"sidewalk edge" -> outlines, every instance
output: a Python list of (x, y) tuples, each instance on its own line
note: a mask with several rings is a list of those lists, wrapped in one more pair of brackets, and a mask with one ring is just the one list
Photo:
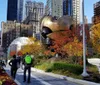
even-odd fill
[(45, 74), (51, 76), (58, 78), (67, 80), (78, 84), (85, 85), (100, 85), (100, 83), (96, 83), (88, 81), (77, 79), (69, 77), (62, 75), (52, 73), (48, 73), (42, 70), (37, 69), (35, 68), (31, 68), (31, 70), (37, 72)]

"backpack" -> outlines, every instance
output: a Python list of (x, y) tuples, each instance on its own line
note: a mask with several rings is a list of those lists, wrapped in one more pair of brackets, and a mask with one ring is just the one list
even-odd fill
[(32, 60), (31, 56), (27, 55), (26, 54), (25, 61), (26, 64), (31, 64)]

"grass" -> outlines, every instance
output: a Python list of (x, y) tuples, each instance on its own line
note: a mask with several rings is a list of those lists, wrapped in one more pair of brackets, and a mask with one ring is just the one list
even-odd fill
[(88, 67), (87, 65), (88, 71), (96, 73), (98, 73), (98, 68), (96, 66), (90, 65)]
[(81, 72), (82, 74), (82, 68), (83, 70), (82, 66), (74, 64), (70, 64), (62, 62), (55, 62), (53, 63), (47, 62), (39, 64), (36, 66), (35, 67), (42, 70), (43, 70), (47, 72), (52, 72), (57, 74), (66, 75), (66, 76), (75, 78), (82, 79)]

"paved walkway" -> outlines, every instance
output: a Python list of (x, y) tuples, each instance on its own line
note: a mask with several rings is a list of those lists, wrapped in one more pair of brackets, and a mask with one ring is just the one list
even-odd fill
[[(78, 85), (80, 84), (76, 84), (72, 82), (69, 82), (69, 81), (57, 78), (47, 75), (41, 73), (35, 72), (30, 73), (32, 74), (31, 77), (31, 83), (29, 84), (23, 82), (23, 71), (20, 67), (20, 69), (18, 69), (15, 81), (18, 85)], [(10, 75), (10, 67), (8, 64), (5, 68), (6, 72)]]

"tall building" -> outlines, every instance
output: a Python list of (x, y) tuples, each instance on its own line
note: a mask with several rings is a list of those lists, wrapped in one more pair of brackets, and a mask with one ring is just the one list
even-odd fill
[(25, 8), (24, 5), (25, 4), (24, 1), (26, 0), (18, 0), (17, 9), (17, 21), (20, 22), (23, 20), (23, 9)]
[(100, 1), (96, 3), (94, 5), (94, 16), (100, 16)]
[(50, 14), (48, 12), (48, 7), (49, 6), (45, 5), (45, 15), (46, 15)]
[(80, 4), (81, 0), (72, 0), (72, 5), (73, 15), (72, 15), (75, 22), (76, 20), (76, 24), (79, 24), (81, 19), (81, 2)]
[(7, 20), (11, 20), (12, 21), (17, 20), (17, 5), (18, 1), (16, 0), (8, 0), (7, 15)]
[[(25, 16), (26, 14), (26, 18), (28, 16), (30, 12), (34, 12), (38, 12), (38, 15), (41, 17), (43, 17), (44, 13), (44, 3), (40, 2), (38, 2), (32, 1), (34, 2), (30, 1), (27, 1), (25, 5), (26, 11)], [(35, 8), (35, 11), (34, 10)]]
[[(25, 24), (32, 24), (33, 28), (33, 32), (37, 34), (40, 32), (40, 21), (41, 19), (44, 15), (44, 3), (40, 2), (38, 2), (32, 1), (34, 2), (30, 1), (27, 1), (25, 5), (26, 11), (25, 15), (26, 13), (26, 19), (24, 21)], [(34, 34), (33, 33), (33, 35), (34, 35)]]
[(81, 20), (81, 5), (80, 1), (82, 0), (47, 0), (47, 3), (45, 9), (45, 13), (46, 15), (50, 15), (60, 17), (64, 15), (68, 15), (73, 17), (73, 18), (77, 25), (78, 24), (79, 24)]
[(33, 25), (29, 25), (18, 23), (14, 21), (9, 21), (5, 22), (2, 22), (1, 25), (1, 42), (2, 40), (1, 45), (3, 48), (5, 53), (6, 51), (7, 53), (7, 49), (12, 41), (17, 38), (21, 36), (23, 36), (28, 37), (33, 35), (32, 26)]
[(8, 0), (7, 14), (7, 20), (10, 21), (8, 20), (12, 21), (17, 20), (15, 21), (21, 22), (23, 17), (23, 4), (24, 0)]
[(85, 24), (88, 24), (88, 21), (87, 16), (84, 16), (84, 20)]
[(72, 0), (63, 0), (63, 15), (67, 15), (72, 16)]
[(22, 23), (24, 21), (26, 17), (25, 13), (26, 13), (25, 5), (27, 0), (23, 0), (23, 12), (22, 19)]
[(49, 15), (60, 17), (63, 16), (63, 0), (47, 0), (47, 4), (46, 7), (48, 7), (44, 10), (46, 10), (46, 14)]
[(93, 19), (94, 17), (93, 21), (95, 24), (100, 23), (100, 1), (94, 4), (94, 16)]

